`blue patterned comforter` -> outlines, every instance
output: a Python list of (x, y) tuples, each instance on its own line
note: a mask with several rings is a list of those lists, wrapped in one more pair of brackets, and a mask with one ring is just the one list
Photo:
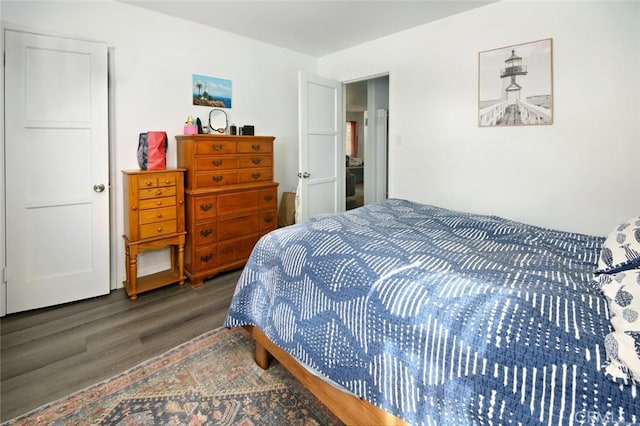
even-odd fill
[(640, 421), (640, 400), (637, 387), (616, 385), (603, 376), (604, 336), (610, 331), (606, 301), (591, 281), (603, 238), (540, 228), (495, 217), (463, 213), (395, 199), (342, 213), (318, 216), (306, 222), (274, 231), (259, 240), (240, 278), (226, 321), (225, 326), (257, 325), (275, 343), (304, 364), (345, 389), (413, 424), (628, 424)]

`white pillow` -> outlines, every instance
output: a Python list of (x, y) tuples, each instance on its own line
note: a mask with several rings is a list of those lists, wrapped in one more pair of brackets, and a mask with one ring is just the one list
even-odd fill
[(606, 283), (602, 287), (603, 294), (607, 297), (610, 316), (610, 321), (614, 331), (605, 337), (605, 350), (607, 354), (608, 361), (605, 367), (605, 372), (609, 378), (619, 383), (628, 383), (632, 381), (640, 385), (640, 269), (634, 269), (615, 274), (614, 279)]
[(613, 273), (633, 268), (640, 267), (640, 216), (632, 218), (616, 227), (607, 237), (604, 242), (599, 258), (597, 268), (595, 273)]

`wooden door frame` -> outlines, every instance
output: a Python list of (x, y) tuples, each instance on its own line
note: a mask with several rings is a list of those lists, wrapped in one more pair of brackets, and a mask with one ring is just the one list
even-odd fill
[[(346, 100), (346, 85), (359, 82), (367, 82), (367, 108), (365, 111), (368, 121), (364, 126), (364, 130), (362, 136), (367, 144), (364, 148), (364, 154), (359, 154), (365, 161), (363, 180), (365, 187), (365, 204), (382, 201), (388, 197), (389, 179), (390, 136), (382, 145), (377, 139), (377, 112), (379, 105), (376, 100), (372, 98), (370, 86), (370, 82), (380, 78), (387, 77), (389, 85), (388, 92), (387, 114), (389, 115), (387, 131), (388, 135), (392, 126), (390, 117), (392, 90), (391, 92), (392, 80), (392, 73), (389, 71), (341, 82), (345, 94), (343, 97), (343, 121), (346, 120), (346, 113), (347, 109)], [(379, 159), (385, 159), (385, 170), (380, 171)], [(384, 178), (380, 177), (380, 172), (384, 172)], [(401, 143), (399, 139), (395, 143), (397, 144)], [(343, 166), (346, 174), (346, 165)], [(374, 154), (370, 155), (373, 150)]]
[[(4, 175), (4, 170), (5, 160), (4, 156), (5, 148), (5, 133), (4, 126), (5, 122), (4, 115), (4, 107), (0, 119), (0, 164), (2, 168), (2, 173), (0, 173), (0, 199), (3, 200), (2, 207), (0, 210), (0, 265), (1, 269), (0, 290), (0, 317), (6, 315), (6, 282), (5, 278), (6, 258), (5, 247), (6, 249), (6, 230), (5, 209), (6, 203)], [(4, 90), (4, 63), (0, 71), (0, 94), (4, 106), (5, 95)], [(4, 57), (4, 43), (5, 25), (0, 21), (0, 45)]]

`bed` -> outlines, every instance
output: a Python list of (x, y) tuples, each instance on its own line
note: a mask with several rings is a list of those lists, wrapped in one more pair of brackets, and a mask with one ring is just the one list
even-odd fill
[(640, 395), (633, 367), (604, 343), (612, 333), (611, 297), (603, 297), (603, 287), (618, 291), (629, 276), (640, 286), (640, 253), (637, 259), (625, 252), (626, 261), (618, 262), (616, 252), (608, 252), (602, 267), (605, 238), (540, 228), (496, 217), (459, 212), (399, 199), (393, 199), (341, 213), (324, 215), (269, 233), (258, 242), (240, 278), (225, 323), (227, 327), (245, 326), (256, 339), (256, 361), (265, 368), (272, 354), (348, 424), (584, 424), (630, 424), (640, 422)]

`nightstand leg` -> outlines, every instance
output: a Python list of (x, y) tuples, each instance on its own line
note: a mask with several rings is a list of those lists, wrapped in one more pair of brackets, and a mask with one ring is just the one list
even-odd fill
[(125, 288), (129, 287), (130, 278), (129, 277), (130, 273), (129, 271), (130, 253), (130, 249), (129, 245), (125, 242), (125, 271), (126, 275), (124, 285), (125, 283)]
[(183, 286), (185, 281), (184, 270), (184, 244), (179, 244), (178, 247), (178, 271), (180, 278), (180, 283), (179, 281), (180, 286)]
[(137, 299), (137, 249), (133, 249), (132, 253), (130, 249), (129, 256), (128, 270), (129, 272), (129, 295), (131, 300), (133, 301)]

